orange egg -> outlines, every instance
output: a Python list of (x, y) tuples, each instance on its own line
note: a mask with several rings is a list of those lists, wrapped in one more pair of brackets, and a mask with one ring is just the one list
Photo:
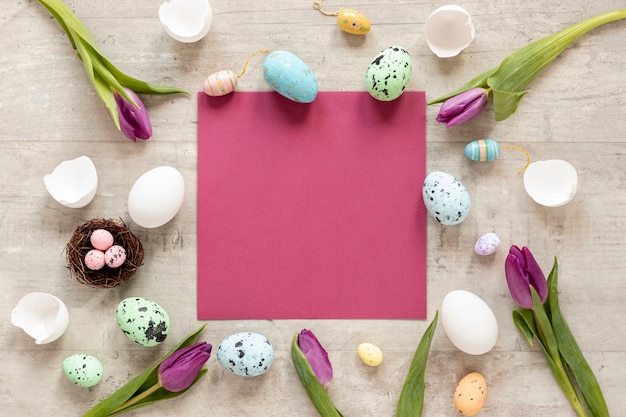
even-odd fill
[(359, 35), (363, 35), (370, 31), (371, 25), (369, 21), (365, 16), (358, 12), (354, 10), (350, 9), (343, 9), (338, 12), (337, 25), (344, 31), (351, 34)]
[(487, 393), (487, 387), (485, 378), (479, 372), (471, 372), (461, 379), (461, 380), (458, 384), (454, 393), (454, 404), (456, 409), (464, 416), (475, 416), (483, 407)]

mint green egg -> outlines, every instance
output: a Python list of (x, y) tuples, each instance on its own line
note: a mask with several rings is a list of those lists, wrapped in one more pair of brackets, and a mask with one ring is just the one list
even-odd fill
[(118, 324), (121, 329), (130, 340), (142, 346), (149, 347), (156, 346), (165, 340), (169, 332), (170, 326), (170, 318), (166, 311), (158, 304), (145, 298), (139, 297), (129, 297), (120, 302), (116, 310), (116, 316)]
[(76, 385), (83, 387), (91, 387), (97, 384), (101, 381), (103, 374), (103, 366), (99, 359), (92, 356), (84, 354), (76, 354), (66, 358), (62, 364), (62, 370), (66, 378)]
[(406, 49), (398, 46), (391, 46), (381, 51), (371, 62), (367, 69), (365, 77), (365, 81), (368, 92), (376, 99), (382, 101), (391, 101), (400, 97), (405, 90), (410, 80), (412, 69), (411, 57)]

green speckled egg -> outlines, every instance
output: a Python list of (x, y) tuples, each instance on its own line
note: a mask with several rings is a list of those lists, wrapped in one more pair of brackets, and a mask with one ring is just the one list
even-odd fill
[(391, 46), (381, 51), (373, 60), (367, 69), (365, 79), (367, 90), (373, 97), (381, 101), (389, 101), (397, 99), (404, 91), (410, 79), (412, 70), (410, 55), (406, 49), (398, 46)]
[(66, 358), (62, 364), (62, 369), (65, 376), (73, 383), (82, 387), (91, 387), (99, 383), (103, 375), (103, 366), (99, 359), (92, 356), (83, 354), (76, 354)]
[(130, 297), (121, 301), (118, 305), (116, 312), (117, 321), (120, 327), (130, 340), (140, 345), (148, 347), (156, 346), (165, 340), (170, 328), (170, 320), (168, 314), (160, 305), (150, 300), (140, 297)]

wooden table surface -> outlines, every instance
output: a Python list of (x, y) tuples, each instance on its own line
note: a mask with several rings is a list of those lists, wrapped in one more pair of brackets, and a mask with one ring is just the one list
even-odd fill
[[(293, 334), (310, 327), (328, 350), (336, 373), (328, 393), (345, 416), (393, 416), (406, 373), (419, 340), (447, 291), (464, 288), (482, 296), (497, 316), (500, 334), (494, 350), (482, 356), (467, 355), (452, 346), (440, 325), (435, 334), (426, 373), (425, 416), (455, 416), (452, 395), (457, 382), (471, 370), (485, 374), (489, 394), (481, 416), (575, 416), (554, 380), (538, 347), (530, 348), (511, 321), (512, 302), (504, 279), (504, 261), (510, 245), (529, 246), (546, 273), (557, 255), (559, 259), (561, 307), (603, 390), (612, 416), (626, 416), (626, 302), (626, 238), (626, 83), (626, 20), (602, 26), (575, 43), (533, 82), (517, 113), (504, 122), (494, 122), (492, 106), (470, 123), (450, 129), (434, 121), (439, 105), (427, 108), (427, 171), (447, 171), (463, 181), (474, 200), (470, 217), (459, 226), (445, 228), (428, 218), (428, 320), (320, 320), (208, 321), (202, 338), (216, 345), (229, 334), (251, 330), (268, 336), (276, 349), (276, 359), (269, 373), (250, 380), (229, 373), (211, 357), (207, 376), (183, 396), (131, 414), (138, 416), (316, 416), (294, 370), (288, 353)], [(196, 318), (196, 220), (197, 119), (196, 96), (143, 96), (155, 131), (150, 141), (132, 143), (114, 128), (59, 25), (36, 0), (3, 0), (0, 12), (0, 162), (3, 174), (0, 205), (0, 318), (1, 329), (0, 416), (71, 416), (80, 415), (148, 366), (201, 323)], [(625, 7), (623, 0), (549, 2), (544, 0), (479, 0), (458, 2), (473, 15), (477, 34), (471, 46), (455, 58), (439, 59), (427, 48), (423, 32), (426, 19), (441, 3), (420, 0), (325, 2), (325, 9), (354, 8), (370, 18), (373, 30), (362, 38), (342, 33), (331, 18), (314, 11), (310, 0), (211, 0), (214, 24), (205, 40), (191, 44), (182, 44), (167, 36), (158, 19), (159, 0), (68, 0), (67, 4), (81, 18), (110, 60), (124, 71), (141, 79), (198, 91), (207, 75), (220, 69), (240, 70), (247, 56), (258, 49), (294, 51), (315, 71), (321, 90), (362, 91), (364, 71), (377, 52), (393, 44), (407, 48), (414, 62), (409, 90), (425, 90), (429, 100), (455, 89), (524, 45), (588, 17)], [(63, 249), (76, 227), (93, 217), (124, 218), (140, 238), (146, 251), (144, 265), (128, 285), (110, 290), (91, 289), (70, 278)], [(527, 148), (533, 160), (563, 159), (576, 166), (580, 184), (575, 199), (561, 208), (547, 208), (534, 203), (524, 190), (522, 176), (516, 174), (526, 158), (516, 151), (504, 152), (495, 163), (474, 163), (463, 156), (465, 143), (481, 137)], [(129, 189), (141, 173), (160, 165), (173, 165), (182, 172), (187, 188), (182, 208), (172, 222), (155, 229), (144, 229), (131, 222), (126, 209)], [(64, 300), (70, 311), (70, 326), (60, 340), (40, 346), (10, 322), (11, 311), (21, 297), (31, 291), (46, 291)], [(122, 298), (137, 295), (159, 301), (171, 315), (172, 333), (158, 349), (134, 346), (118, 328), (113, 311)], [(61, 161), (87, 154), (98, 168), (100, 182), (95, 200), (83, 209), (61, 207), (47, 192), (42, 179)], [(102, 382), (89, 390), (72, 385), (61, 373), (62, 360), (75, 352), (96, 355), (106, 367)], [(262, 58), (256, 58), (239, 84), (240, 91), (270, 91), (261, 74)], [(355, 350), (360, 342), (374, 342), (386, 356), (381, 367), (369, 368), (360, 363)], [(478, 257), (472, 249), (477, 237), (495, 230), (503, 245), (492, 257)]]

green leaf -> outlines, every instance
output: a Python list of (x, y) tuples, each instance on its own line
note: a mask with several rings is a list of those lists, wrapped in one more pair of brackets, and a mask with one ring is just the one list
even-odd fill
[(504, 120), (514, 113), (515, 113), (522, 99), (527, 92), (528, 91), (514, 92), (504, 91), (493, 89), (493, 101), (495, 112), (495, 120), (500, 122)]
[(583, 396), (584, 400), (593, 416), (598, 417), (609, 417), (608, 408), (597, 380), (591, 368), (585, 358), (561, 312), (558, 297), (558, 264), (555, 257), (554, 266), (548, 278), (548, 301), (552, 320), (552, 324), (562, 358), (566, 363), (570, 370)]
[(545, 311), (542, 303), (534, 287), (530, 286), (533, 302), (533, 311), (535, 319), (535, 322), (539, 336), (539, 339), (545, 347), (551, 359), (558, 363), (560, 362), (559, 353), (556, 337), (555, 336), (550, 322)]
[(531, 309), (519, 309), (512, 312), (513, 321), (516, 326), (520, 332), (524, 336), (531, 347), (534, 345), (534, 338), (537, 333), (534, 322), (534, 317)]
[(291, 347), (291, 353), (292, 361), (300, 379), (309, 397), (320, 416), (325, 417), (344, 417), (334, 405), (330, 399), (323, 385), (319, 382), (306, 357), (298, 345), (298, 336), (297, 332), (293, 339)]
[(205, 324), (188, 335), (166, 354), (153, 365), (142, 373), (131, 380), (93, 408), (83, 415), (83, 417), (101, 417), (108, 416), (115, 410), (121, 406), (129, 399), (134, 396), (139, 394), (154, 385), (154, 383), (145, 384), (147, 380), (158, 381), (158, 368), (162, 361), (178, 349), (191, 345), (196, 342), (200, 334), (207, 324)]
[(435, 317), (423, 335), (414, 356), (398, 402), (396, 417), (418, 417), (422, 414), (424, 402), (425, 382), (424, 377), (432, 340), (434, 335), (438, 319), (438, 311), (436, 311)]

